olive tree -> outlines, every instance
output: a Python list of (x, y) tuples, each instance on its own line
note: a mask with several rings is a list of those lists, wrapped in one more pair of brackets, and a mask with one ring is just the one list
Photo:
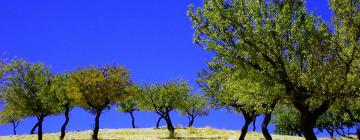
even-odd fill
[(267, 127), (270, 122), (273, 111), (278, 101), (283, 90), (282, 86), (278, 85), (269, 79), (260, 75), (256, 74), (256, 71), (244, 71), (236, 69), (226, 66), (222, 66), (219, 60), (214, 58), (209, 64), (209, 70), (204, 70), (199, 73), (199, 79), (198, 81), (200, 85), (204, 90), (205, 94), (214, 105), (220, 107), (225, 107), (229, 110), (232, 110), (236, 112), (240, 112), (243, 116), (245, 121), (244, 125), (242, 128), (241, 133), (239, 139), (244, 140), (249, 126), (253, 121), (254, 123), (256, 117), (264, 113), (264, 118), (262, 126), (263, 134), (266, 139), (271, 139), (271, 135), (268, 131)]
[(68, 87), (71, 85), (68, 85), (68, 78), (66, 74), (58, 74), (54, 76), (52, 87), (51, 87), (53, 92), (56, 94), (56, 98), (54, 99), (57, 99), (59, 103), (59, 112), (57, 113), (63, 113), (65, 118), (65, 120), (62, 126), (61, 127), (60, 139), (63, 140), (65, 137), (66, 130), (67, 124), (68, 124), (70, 119), (69, 114), (71, 109), (75, 107), (76, 104), (75, 104), (74, 100), (70, 98), (70, 97), (72, 93), (70, 91), (69, 93)]
[(38, 139), (41, 140), (42, 138), (42, 125), (44, 118), (50, 115), (57, 113), (59, 110), (59, 102), (56, 98), (56, 95), (51, 89), (53, 82), (54, 75), (52, 73), (49, 68), (40, 63), (31, 64), (23, 60), (15, 59), (11, 63), (6, 65), (5, 70), (6, 79), (2, 88), (4, 91), (4, 98), (6, 101), (6, 105), (9, 109), (20, 113), (25, 116), (35, 116), (37, 119)]
[(99, 125), (100, 117), (102, 113), (105, 109), (108, 109), (118, 101), (123, 99), (130, 95), (131, 92), (128, 92), (128, 89), (132, 84), (130, 80), (129, 73), (124, 67), (113, 65), (115, 66), (110, 66), (98, 67), (92, 66), (88, 68), (81, 68), (78, 70), (69, 74), (68, 76), (69, 80), (69, 92), (71, 93), (69, 97), (79, 106), (86, 110), (95, 115), (95, 126), (93, 131), (92, 140), (98, 140)]
[(143, 109), (149, 111), (154, 112), (164, 119), (165, 120), (167, 125), (167, 129), (169, 130), (169, 135), (170, 139), (175, 137), (175, 132), (174, 127), (171, 120), (170, 112), (180, 108), (191, 90), (192, 89), (188, 86), (187, 82), (176, 81), (172, 81), (167, 83), (161, 84), (153, 83), (155, 84), (147, 84), (143, 87), (143, 91), (141, 93), (141, 100), (139, 106), (140, 109)]
[(134, 111), (140, 110), (138, 108), (138, 104), (141, 97), (139, 95), (141, 91), (139, 86), (133, 86), (131, 89), (132, 94), (125, 99), (119, 102), (117, 110), (121, 111), (122, 112), (129, 113), (131, 118), (132, 126), (132, 128), (136, 128), (135, 122)]
[[(359, 25), (359, 0), (330, 0), (330, 4), (334, 11), (333, 20), (334, 29), (330, 28), (327, 22), (307, 11), (304, 0), (288, 0), (284, 1), (276, 0), (204, 0), (204, 6), (196, 9), (191, 6), (188, 14), (193, 24), (195, 30), (194, 37), (195, 42), (207, 50), (213, 52), (215, 58), (219, 59), (221, 65), (246, 71), (256, 71), (257, 75), (261, 75), (268, 78), (284, 87), (285, 91), (281, 97), (287, 97), (283, 99), (293, 105), (300, 112), (300, 127), (306, 139), (313, 140), (317, 139), (313, 130), (319, 117), (328, 110), (335, 100), (340, 99), (358, 94), (359, 83), (359, 59), (360, 34)], [(267, 94), (262, 96), (266, 98)]]
[(193, 127), (194, 121), (198, 116), (206, 116), (210, 110), (210, 107), (207, 100), (203, 98), (205, 97), (199, 94), (194, 94), (196, 95), (190, 95), (184, 100), (183, 107), (179, 109), (182, 115), (186, 115), (188, 119), (189, 123), (188, 122), (188, 127)]
[(12, 124), (13, 130), (13, 135), (16, 135), (17, 134), (16, 129), (18, 126), (21, 120), (24, 116), (21, 112), (17, 110), (13, 110), (5, 106), (1, 112), (0, 113), (0, 124)]
[(303, 133), (301, 129), (300, 128), (300, 115), (298, 111), (293, 107), (289, 106), (285, 106), (280, 108), (275, 111), (275, 117), (272, 122), (275, 126), (275, 133), (277, 134), (288, 135), (292, 135), (303, 136)]

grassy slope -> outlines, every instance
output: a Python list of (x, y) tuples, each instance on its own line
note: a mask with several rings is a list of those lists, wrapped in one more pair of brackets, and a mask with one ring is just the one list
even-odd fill
[[(133, 140), (163, 140), (167, 139), (168, 133), (167, 129), (163, 128), (159, 129), (149, 128), (141, 128), (137, 129), (101, 129), (99, 135), (100, 139)], [(188, 129), (176, 129), (175, 131), (178, 139), (197, 140), (211, 139), (216, 140), (233, 140), (237, 139), (239, 135), (239, 131), (223, 130), (208, 128), (190, 128)], [(92, 131), (88, 130), (90, 131), (70, 132), (66, 134), (66, 139), (72, 140), (81, 139), (90, 139), (91, 137)], [(4, 136), (0, 137), (0, 140), (33, 140), (37, 139), (37, 135), (20, 135), (18, 136)], [(303, 138), (293, 136), (273, 135), (273, 140), (303, 140)], [(251, 140), (256, 140), (263, 139), (262, 134), (254, 132), (249, 132), (246, 137), (246, 139)], [(59, 133), (48, 133), (44, 135), (44, 140), (55, 140), (59, 138)]]

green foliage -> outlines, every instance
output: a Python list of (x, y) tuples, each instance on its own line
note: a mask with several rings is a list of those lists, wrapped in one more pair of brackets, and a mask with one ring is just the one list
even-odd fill
[(186, 100), (184, 100), (183, 106), (179, 109), (182, 114), (185, 115), (192, 117), (202, 116), (206, 116), (210, 110), (209, 103), (208, 105), (208, 100), (204, 99), (204, 96), (203, 96), (199, 94), (194, 94), (196, 95), (189, 95)]
[(132, 92), (129, 92), (129, 88), (132, 84), (130, 80), (129, 73), (124, 67), (118, 66), (114, 66), (96, 67), (92, 66), (88, 68), (82, 68), (75, 72), (70, 73), (68, 76), (69, 80), (68, 87), (69, 93), (71, 93), (69, 97), (74, 100), (75, 103), (86, 110), (87, 110), (94, 114), (104, 109), (108, 108), (117, 101), (121, 100), (127, 97)]
[(276, 134), (291, 135), (295, 135), (302, 136), (302, 132), (300, 129), (300, 113), (293, 107), (287, 106), (285, 106), (275, 111), (275, 117), (273, 121), (272, 122), (275, 126), (275, 132)]
[(122, 112), (126, 112), (129, 113), (134, 111), (139, 110), (138, 107), (138, 103), (140, 98), (142, 98), (143, 97), (139, 96), (142, 88), (135, 85), (128, 90), (131, 92), (131, 95), (125, 98), (124, 100), (118, 101), (118, 107), (117, 109)]
[(211, 102), (216, 106), (224, 106), (230, 109), (234, 109), (235, 111), (239, 111), (242, 109), (249, 111), (256, 111), (260, 114), (271, 110), (270, 105), (274, 100), (278, 100), (284, 91), (282, 86), (267, 78), (256, 73), (256, 71), (246, 71), (242, 69), (238, 68), (237, 69), (233, 68), (226, 67), (221, 65), (218, 60), (213, 59), (213, 61), (209, 63), (210, 70), (204, 70), (199, 73), (199, 78), (198, 82), (204, 91), (206, 92), (205, 95), (210, 98)]
[(184, 104), (184, 102), (187, 98), (188, 94), (191, 90), (192, 89), (188, 86), (187, 82), (176, 81), (172, 81), (167, 83), (161, 84), (154, 83), (154, 84), (145, 85), (142, 92), (140, 101), (139, 108), (142, 109), (153, 112), (163, 115), (173, 110), (181, 108)]
[(177, 81), (172, 81), (167, 83), (161, 84), (153, 83), (155, 84), (145, 85), (143, 88), (140, 101), (139, 108), (142, 109), (153, 112), (157, 113), (160, 117), (164, 118), (167, 124), (167, 128), (169, 131), (169, 138), (175, 138), (175, 129), (172, 123), (170, 115), (170, 112), (176, 110), (174, 109), (178, 109), (183, 108), (184, 104), (185, 99), (186, 100), (191, 89), (188, 85), (187, 82)]
[(0, 113), (0, 124), (3, 124), (16, 123), (20, 122), (23, 117), (25, 117), (23, 113), (17, 110), (13, 110), (7, 107), (4, 107), (2, 111)]
[[(315, 16), (306, 10), (304, 0), (269, 1), (261, 0), (204, 0), (204, 6), (196, 9), (191, 5), (188, 14), (195, 30), (193, 41), (214, 54), (212, 62), (208, 64), (210, 69), (206, 77), (219, 77), (204, 82), (210, 84), (204, 86), (220, 90), (226, 90), (243, 92), (245, 96), (236, 96), (240, 93), (233, 93), (215, 96), (215, 100), (224, 100), (223, 105), (229, 106), (228, 99), (257, 110), (261, 109), (253, 98), (257, 99), (262, 98), (269, 101), (280, 97), (282, 103), (289, 103), (294, 105), (301, 115), (301, 126), (307, 139), (317, 139), (312, 131), (317, 119), (336, 101), (359, 96), (360, 70), (360, 48), (359, 0), (331, 0), (330, 3), (335, 13), (333, 17), (334, 30), (332, 30), (322, 18)], [(269, 94), (263, 90), (264, 83), (276, 88), (278, 92), (269, 92), (274, 94)], [(226, 84), (227, 79), (233, 79), (234, 76), (237, 81), (231, 80)], [(226, 74), (217, 74), (224, 72)]]
[(52, 85), (51, 89), (56, 95), (56, 99), (58, 100), (60, 109), (59, 108), (59, 113), (63, 113), (64, 112), (66, 107), (69, 107), (69, 109), (73, 108), (76, 105), (73, 99), (71, 98), (70, 97), (72, 93), (70, 93), (68, 89), (69, 88), (68, 81), (69, 83), (68, 76), (69, 75), (63, 74), (59, 74), (55, 75), (52, 81)]
[(59, 108), (59, 100), (57, 100), (56, 95), (52, 90), (52, 87), (54, 75), (50, 71), (49, 67), (47, 67), (40, 63), (30, 64), (22, 60), (15, 59), (10, 64), (6, 65), (5, 69), (7, 78), (6, 76), (5, 82), (2, 88), (4, 91), (4, 97), (6, 101), (6, 105), (10, 110), (14, 111), (18, 111), (22, 114), (26, 116), (36, 116), (38, 117), (43, 116), (47, 116), (58, 112)]

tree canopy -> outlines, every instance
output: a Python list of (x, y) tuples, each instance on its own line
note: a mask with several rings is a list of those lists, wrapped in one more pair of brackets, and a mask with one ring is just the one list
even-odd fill
[(196, 118), (199, 116), (206, 116), (210, 110), (212, 108), (210, 108), (208, 100), (203, 97), (205, 96), (198, 94), (194, 94), (196, 95), (189, 95), (184, 101), (183, 106), (178, 110), (180, 110), (182, 114), (187, 116), (189, 121), (188, 127), (192, 127), (195, 119)]
[(4, 97), (6, 101), (6, 105), (8, 108), (10, 110), (18, 112), (24, 116), (36, 116), (38, 120), (38, 139), (42, 139), (42, 123), (45, 117), (59, 112), (59, 105), (60, 101), (57, 100), (55, 92), (52, 91), (52, 87), (54, 75), (51, 73), (50, 68), (40, 63), (31, 64), (25, 61), (17, 59), (14, 59), (11, 63), (6, 65), (5, 69), (6, 75), (5, 83), (2, 87), (4, 93)]
[(124, 67), (115, 65), (111, 66), (98, 67), (92, 66), (88, 68), (81, 68), (77, 71), (73, 72), (69, 74), (69, 92), (71, 93), (69, 97), (74, 100), (76, 104), (91, 113), (96, 115), (95, 119), (95, 123), (94, 132), (92, 138), (96, 140), (98, 139), (97, 135), (99, 130), (99, 121), (101, 114), (103, 110), (108, 109), (113, 105), (129, 96), (131, 93), (129, 87), (133, 84), (130, 80), (129, 73)]
[[(194, 37), (194, 41), (205, 49), (214, 53), (214, 57), (221, 66), (231, 69), (241, 69), (245, 71), (256, 71), (257, 75), (265, 76), (276, 83), (284, 87), (285, 91), (282, 95), (284, 101), (291, 103), (300, 113), (301, 130), (302, 130), (306, 139), (316, 139), (313, 129), (318, 118), (329, 109), (335, 100), (339, 100), (348, 97), (353, 97), (358, 90), (359, 86), (359, 46), (359, 19), (359, 0), (330, 1), (331, 6), (334, 11), (333, 21), (334, 29), (330, 28), (327, 22), (307, 11), (303, 0), (291, 0), (283, 1), (273, 0), (269, 1), (261, 0), (205, 0), (203, 7), (195, 9), (191, 6), (188, 14), (193, 24), (195, 30)], [(265, 93), (263, 96), (268, 97)]]
[(175, 135), (174, 127), (171, 120), (170, 112), (180, 108), (184, 105), (184, 102), (187, 98), (188, 94), (191, 90), (192, 89), (188, 86), (187, 82), (177, 81), (172, 81), (167, 83), (161, 84), (156, 83), (150, 84), (145, 84), (145, 85), (141, 94), (142, 97), (139, 106), (139, 108), (153, 112), (154, 112), (160, 116), (160, 117), (164, 118), (167, 124), (167, 127), (170, 133), (169, 137), (174, 139)]

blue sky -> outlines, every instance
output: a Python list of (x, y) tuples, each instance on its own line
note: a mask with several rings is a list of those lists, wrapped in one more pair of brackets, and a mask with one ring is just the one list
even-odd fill
[[(188, 5), (201, 6), (202, 0), (169, 0), (131, 1), (109, 0), (104, 1), (94, 0), (31, 0), (20, 0), (12, 1), (0, 1), (0, 53), (5, 53), (7, 57), (18, 57), (33, 62), (42, 62), (52, 67), (53, 71), (58, 72), (71, 71), (79, 67), (85, 67), (90, 65), (121, 64), (131, 71), (132, 80), (136, 82), (162, 82), (170, 79), (179, 78), (188, 80), (195, 90), (199, 90), (196, 81), (196, 73), (206, 67), (206, 62), (210, 59), (210, 55), (198, 46), (193, 44), (192, 39), (193, 29), (190, 21), (186, 14)], [(238, 114), (234, 114), (223, 111), (213, 111), (206, 117), (198, 118), (195, 122), (196, 127), (208, 126), (225, 129), (241, 129), (243, 122), (242, 117)], [(131, 127), (129, 114), (119, 113), (113, 108), (103, 114), (100, 124), (101, 128), (126, 128)], [(76, 107), (71, 113), (70, 122), (68, 126), (69, 131), (92, 129), (94, 116)], [(308, 0), (307, 5), (309, 10), (329, 21), (331, 12), (328, 7), (327, 0)], [(153, 113), (143, 112), (135, 112), (137, 127), (152, 127), (156, 124), (157, 115)], [(64, 116), (59, 115), (46, 118), (44, 122), (44, 132), (59, 132)], [(26, 118), (19, 126), (18, 131), (21, 135), (28, 133), (36, 121), (34, 118)], [(174, 112), (172, 117), (175, 125), (186, 125), (188, 119)], [(11, 125), (0, 126), (0, 135), (8, 135), (12, 134)], [(260, 128), (260, 120), (257, 127)]]

